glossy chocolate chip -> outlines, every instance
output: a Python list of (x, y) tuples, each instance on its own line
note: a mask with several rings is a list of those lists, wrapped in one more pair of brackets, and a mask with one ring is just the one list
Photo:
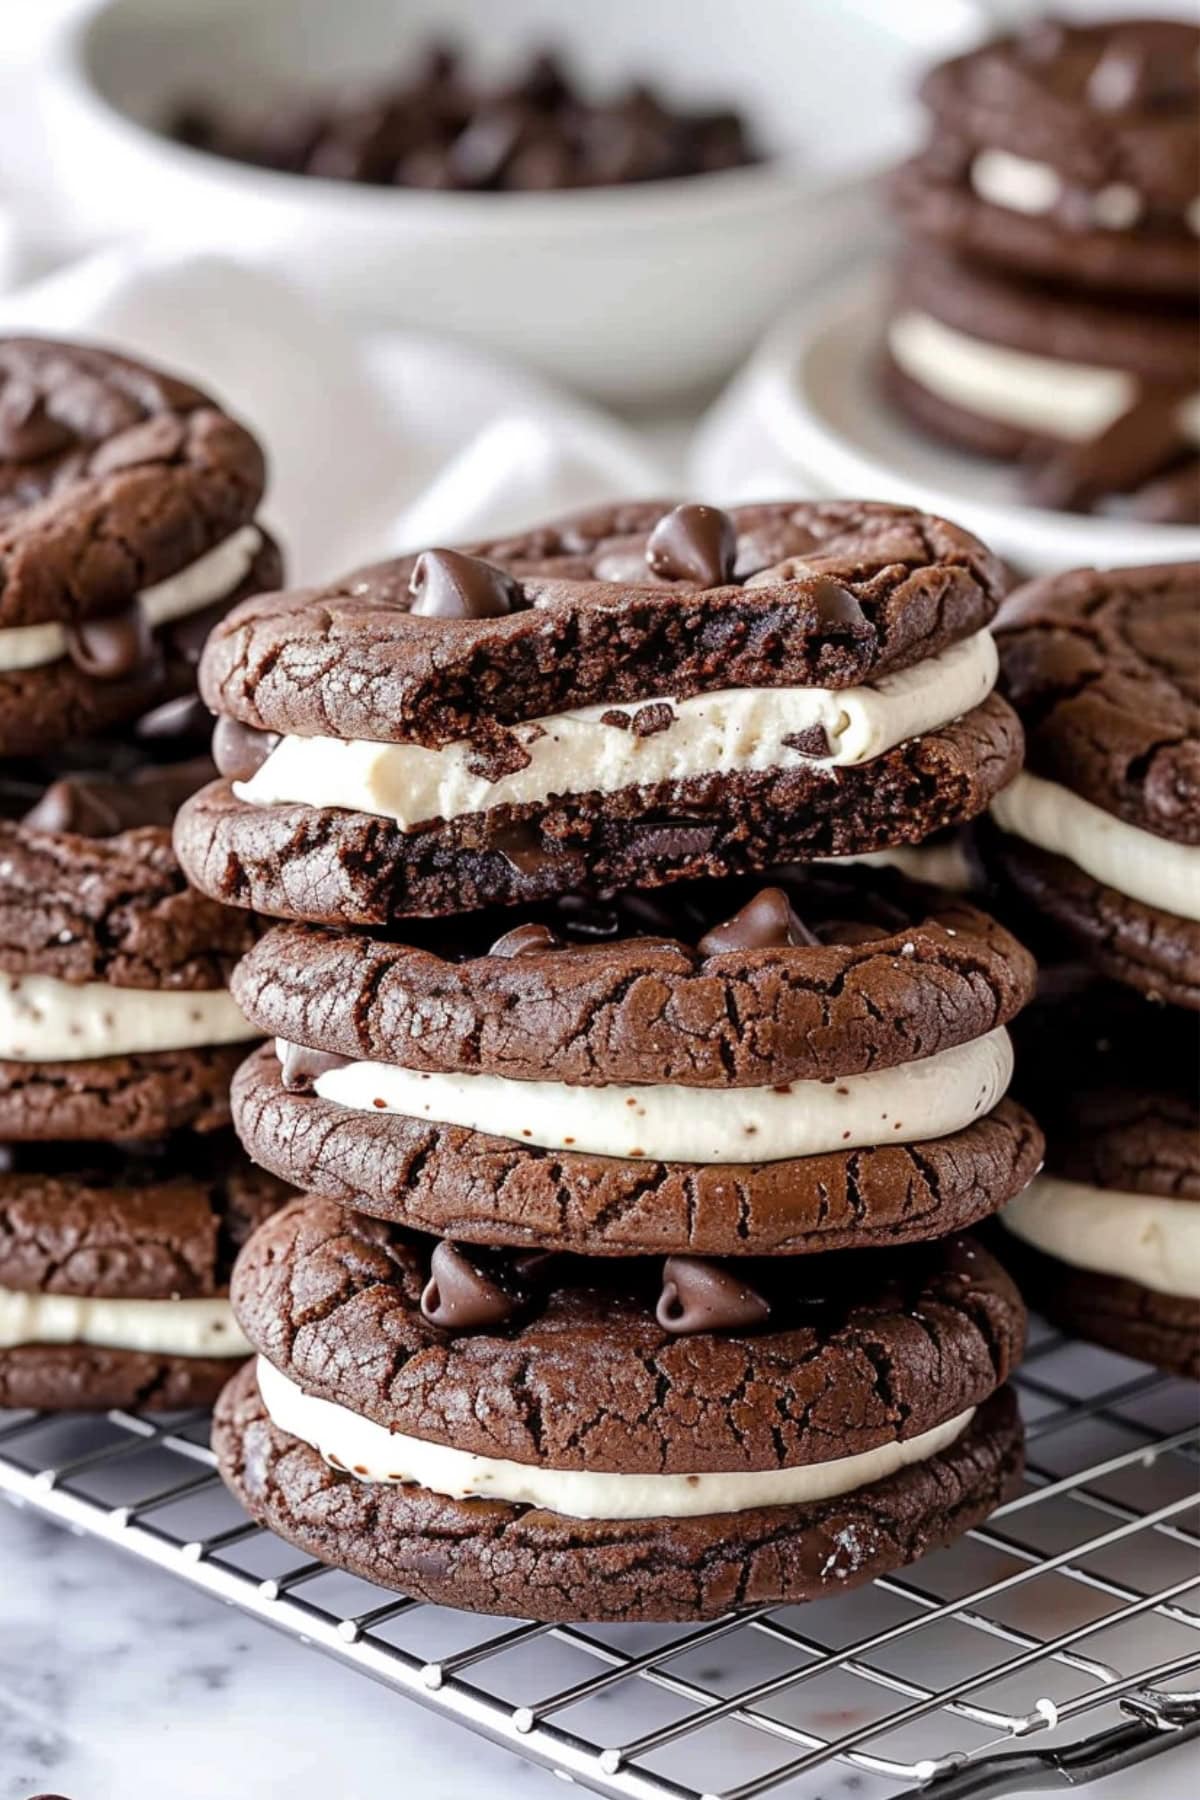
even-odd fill
[(770, 1314), (770, 1303), (728, 1266), (701, 1257), (675, 1256), (667, 1258), (663, 1270), (663, 1286), (656, 1308), (656, 1318), (663, 1329), (675, 1335), (753, 1327), (765, 1323)]
[(235, 781), (248, 781), (262, 766), (280, 741), (280, 734), (256, 729), (223, 714), (217, 721), (212, 735), (212, 758), (223, 778)]
[(733, 520), (721, 509), (704, 504), (683, 503), (658, 520), (647, 541), (645, 557), (651, 572), (663, 579), (688, 581), (705, 589), (730, 582), (737, 554), (737, 534)]
[(731, 918), (711, 930), (701, 938), (697, 947), (701, 954), (707, 956), (732, 951), (745, 951), (780, 947), (817, 945), (819, 941), (797, 916), (785, 892), (779, 887), (768, 887), (761, 890)]
[(65, 627), (68, 654), (81, 673), (97, 681), (119, 681), (138, 674), (153, 663), (156, 654), (150, 625), (142, 606), (136, 600), (121, 612), (99, 618), (75, 621)]
[(433, 1324), (450, 1330), (471, 1330), (504, 1324), (514, 1316), (522, 1303), (522, 1296), (490, 1275), (454, 1244), (442, 1240), (434, 1249), (431, 1260), (430, 1277), (421, 1295), (421, 1313)]
[(850, 591), (828, 577), (821, 577), (809, 589), (819, 623), (827, 628), (865, 629), (868, 622), (856, 597)]
[(119, 816), (112, 794), (101, 784), (65, 778), (53, 782), (21, 821), (29, 830), (52, 833), (70, 833), (99, 838), (115, 835), (121, 828)]
[(505, 958), (513, 958), (532, 953), (539, 953), (562, 948), (562, 939), (543, 923), (529, 922), (510, 930), (493, 943), (488, 954)]
[(199, 695), (192, 693), (165, 702), (144, 715), (135, 724), (135, 735), (143, 741), (166, 742), (201, 740), (213, 729), (212, 716)]
[(481, 619), (502, 616), (525, 606), (524, 595), (519, 583), (505, 571), (481, 559), (446, 549), (430, 549), (418, 557), (409, 582), (409, 591), (413, 598), (411, 611), (414, 615), (447, 619)]
[(352, 1059), (335, 1053), (321, 1051), (300, 1045), (288, 1043), (284, 1046), (281, 1061), (281, 1082), (286, 1091), (296, 1093), (312, 1092), (316, 1081), (322, 1074), (348, 1065)]
[(502, 855), (519, 874), (530, 876), (554, 868), (559, 859), (554, 851), (542, 846), (536, 827), (529, 823), (519, 822), (513, 825), (499, 827), (489, 839), (488, 848)]
[(29, 382), (10, 380), (0, 396), (0, 460), (19, 462), (34, 462), (66, 450), (75, 441), (71, 430), (48, 413), (43, 395)]

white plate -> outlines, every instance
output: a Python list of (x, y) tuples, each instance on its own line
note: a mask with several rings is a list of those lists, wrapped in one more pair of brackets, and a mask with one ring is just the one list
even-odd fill
[(862, 269), (833, 291), (826, 290), (779, 326), (762, 351), (757, 399), (779, 449), (801, 466), (818, 493), (853, 494), (906, 503), (950, 518), (970, 529), (1023, 571), (1038, 572), (1088, 566), (1125, 566), (1200, 558), (1200, 527), (1156, 525), (1138, 521), (1049, 511), (1027, 505), (1012, 467), (942, 446), (921, 435), (883, 402), (875, 383), (884, 314), (883, 283), (876, 272)]

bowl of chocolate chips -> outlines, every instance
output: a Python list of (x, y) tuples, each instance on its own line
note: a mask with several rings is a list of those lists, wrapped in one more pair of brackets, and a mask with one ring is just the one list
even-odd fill
[(91, 230), (175, 232), (191, 247), (270, 263), (327, 305), (359, 322), (461, 335), (611, 400), (633, 403), (697, 391), (729, 371), (806, 277), (869, 216), (866, 177), (895, 151), (885, 93), (899, 91), (918, 50), (856, 6), (807, 10), (781, 0), (455, 0), (96, 0), (65, 32), (53, 86), (59, 185)]

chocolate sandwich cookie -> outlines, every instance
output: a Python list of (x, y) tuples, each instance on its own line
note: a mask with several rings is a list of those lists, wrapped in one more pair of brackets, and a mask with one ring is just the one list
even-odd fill
[(0, 339), (0, 756), (39, 755), (71, 738), (109, 731), (192, 689), (199, 652), (209, 627), (237, 599), (277, 585), (283, 572), (278, 549), (254, 519), (266, 479), (262, 454), (252, 436), (196, 387), (101, 349), (37, 339)]
[(981, 1520), (1008, 1493), (1021, 1468), (1020, 1430), (1005, 1378), (1021, 1352), (1025, 1317), (1015, 1288), (984, 1250), (961, 1238), (882, 1259), (855, 1257), (733, 1270), (695, 1257), (620, 1263), (482, 1256), (365, 1220), (325, 1199), (304, 1198), (268, 1221), (238, 1258), (232, 1288), (235, 1315), (260, 1358), (232, 1382), (218, 1404), (213, 1438), (223, 1476), (251, 1515), (308, 1554), (432, 1602), (539, 1619), (684, 1620), (824, 1596), (903, 1564)]
[(1177, 1005), (1200, 1009), (1200, 564), (1103, 571), (1085, 570), (1035, 581), (1016, 593), (1006, 607), (998, 633), (1005, 689), (1026, 724), (1028, 768), (992, 806), (997, 832), (984, 838), (984, 848), (1006, 884), (1100, 972)]
[(930, 434), (986, 456), (1021, 464), (1029, 498), (1041, 505), (1068, 511), (1117, 511), (1160, 523), (1200, 520), (1200, 373), (1196, 310), (1152, 301), (1085, 297), (1013, 280), (921, 246), (901, 262), (886, 338), (884, 381), (893, 400)]
[(249, 1347), (235, 1323), (227, 1295), (233, 1256), (252, 1231), (287, 1195), (281, 1183), (249, 1166), (227, 1133), (218, 1142), (174, 1141), (139, 1157), (105, 1147), (24, 1146), (5, 1154), (0, 1169), (0, 1407), (52, 1409), (171, 1408), (210, 1404)]
[(1200, 125), (1200, 29), (1184, 20), (1116, 19), (1078, 26), (1044, 19), (1016, 36), (1002, 38), (931, 70), (920, 93), (933, 118), (930, 144), (896, 178), (893, 195), (906, 230), (978, 261), (1074, 287), (1195, 300), (1200, 258), (1196, 143)]
[(326, 589), (258, 598), (238, 609), (213, 634), (201, 668), (202, 695), (219, 717), (213, 755), (228, 780), (189, 801), (177, 825), (177, 848), (194, 881), (217, 899), (286, 917), (361, 925), (702, 876), (912, 842), (979, 812), (1018, 767), (1021, 735), (1009, 708), (993, 694), (993, 647), (986, 629), (1003, 589), (1002, 570), (979, 542), (955, 526), (910, 510), (858, 501), (735, 508), (641, 503), (607, 507), (517, 538), (387, 563)]
[(1171, 1372), (1200, 1379), (1200, 1044), (1195, 1019), (1099, 981), (1084, 969), (1053, 970), (1043, 977), (1043, 993), (1019, 1033), (1021, 1093), (1036, 1108), (1047, 1135), (1047, 1170), (1002, 1213), (1001, 1253), (1033, 1305), (1065, 1330)]
[(256, 921), (222, 908), (188, 886), (170, 847), (169, 813), (191, 777), (172, 771), (123, 784), (100, 778), (61, 780), (45, 791), (24, 822), (0, 821), (0, 1141), (156, 1139), (185, 1127), (206, 1132), (228, 1123), (228, 1081), (254, 1032), (227, 991), (231, 967), (255, 939)]
[(903, 1243), (963, 1228), (1020, 1191), (1038, 1166), (1041, 1139), (1029, 1116), (1004, 1097), (1012, 1066), (1006, 1026), (1033, 989), (1033, 962), (1012, 938), (976, 909), (878, 870), (868, 880), (799, 868), (743, 879), (602, 905), (563, 900), (514, 926), (505, 914), (425, 930), (424, 940), (399, 942), (298, 925), (276, 928), (238, 968), (235, 995), (254, 1026), (278, 1040), (247, 1061), (233, 1084), (235, 1124), (253, 1158), (285, 1179), (410, 1226), (471, 1241), (624, 1256), (655, 1251), (741, 1256)]

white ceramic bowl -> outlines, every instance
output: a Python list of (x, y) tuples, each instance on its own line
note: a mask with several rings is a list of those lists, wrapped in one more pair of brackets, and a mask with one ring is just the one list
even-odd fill
[[(52, 152), (61, 193), (87, 234), (146, 231), (202, 249), (272, 262), (322, 300), (361, 321), (462, 334), (608, 398), (632, 402), (695, 389), (731, 369), (808, 274), (862, 232), (870, 216), (865, 177), (895, 153), (915, 72), (963, 22), (962, 9), (946, 0), (936, 43), (910, 41), (914, 23), (872, 0), (811, 9), (784, 0), (420, 0), (101, 0), (65, 31), (51, 79)], [(360, 77), (387, 78), (435, 36), (460, 41), (478, 66), (510, 65), (535, 44), (561, 46), (586, 82), (604, 88), (646, 74), (679, 100), (730, 102), (744, 108), (769, 159), (745, 170), (624, 188), (554, 194), (447, 194), (372, 188), (266, 172), (172, 144), (158, 129), (180, 98), (210, 95), (231, 106)]]

